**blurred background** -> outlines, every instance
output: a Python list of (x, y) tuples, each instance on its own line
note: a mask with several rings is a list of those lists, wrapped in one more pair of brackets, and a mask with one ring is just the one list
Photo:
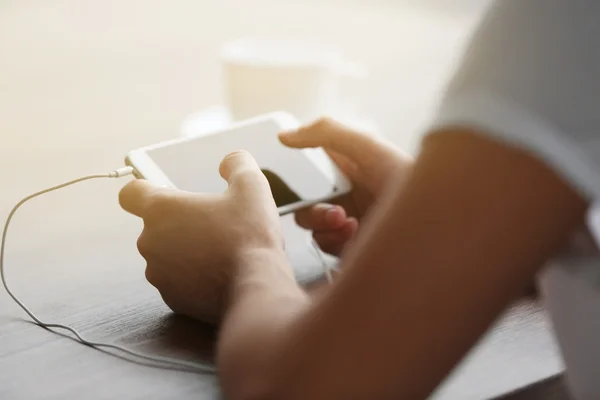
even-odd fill
[[(0, 213), (6, 212), (21, 197), (36, 190), (84, 174), (113, 169), (122, 165), (125, 154), (131, 149), (181, 135), (189, 117), (228, 103), (222, 55), (223, 45), (233, 40), (248, 37), (296, 39), (331, 47), (369, 72), (362, 86), (360, 107), (347, 113), (388, 137), (408, 151), (413, 151), (470, 31), (486, 5), (487, 1), (447, 0), (160, 0), (0, 0), (0, 163), (3, 169), (0, 191)], [(35, 205), (22, 219), (34, 218), (50, 208), (58, 213), (69, 206), (50, 196), (40, 206)], [(90, 189), (91, 197), (103, 196)], [(95, 206), (106, 207), (99, 198)]]
[(370, 73), (364, 97), (364, 114), (401, 145), (410, 146), (430, 113), (445, 79), (473, 22), (485, 5), (486, 1), (414, 0), (381, 0), (369, 1), (345, 0), (111, 0), (1, 0), (0, 5), (0, 117), (1, 159), (4, 166), (19, 167), (24, 153), (35, 154), (36, 160), (49, 159), (72, 166), (72, 161), (81, 159), (74, 152), (95, 147), (101, 154), (85, 154), (90, 167), (102, 167), (102, 157), (111, 157), (110, 168), (121, 162), (122, 155), (135, 146), (178, 135), (181, 122), (191, 113), (222, 103), (224, 94), (219, 52), (222, 45), (229, 40), (247, 36), (299, 38), (335, 46), (351, 59), (364, 65)]

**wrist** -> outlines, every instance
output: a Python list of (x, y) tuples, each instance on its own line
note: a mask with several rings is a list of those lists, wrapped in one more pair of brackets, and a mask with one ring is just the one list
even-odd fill
[(236, 272), (231, 282), (227, 304), (227, 308), (234, 303), (242, 300), (246, 297), (257, 293), (288, 297), (289, 298), (299, 298), (307, 296), (296, 281), (288, 257), (283, 249), (269, 248), (254, 248), (240, 252), (237, 256), (237, 267)]

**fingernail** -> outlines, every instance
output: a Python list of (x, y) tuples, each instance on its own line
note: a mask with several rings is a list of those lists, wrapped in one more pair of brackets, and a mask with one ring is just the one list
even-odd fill
[(337, 207), (336, 206), (332, 206), (326, 211), (325, 218), (326, 222), (330, 224), (335, 224), (339, 222), (340, 213)]

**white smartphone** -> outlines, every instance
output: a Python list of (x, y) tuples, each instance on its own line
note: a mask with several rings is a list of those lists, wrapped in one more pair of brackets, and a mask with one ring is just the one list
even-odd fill
[(253, 155), (269, 182), (280, 216), (317, 203), (329, 201), (350, 191), (352, 185), (322, 148), (292, 149), (285, 146), (277, 139), (280, 132), (297, 128), (299, 124), (295, 118), (285, 112), (276, 112), (233, 124), (227, 129), (198, 136), (176, 139), (133, 150), (126, 156), (126, 164), (134, 168), (134, 174), (137, 178), (146, 179), (155, 183), (191, 192), (220, 193), (227, 189), (227, 184), (219, 175), (218, 168), (223, 158), (229, 153), (236, 150), (247, 150)]

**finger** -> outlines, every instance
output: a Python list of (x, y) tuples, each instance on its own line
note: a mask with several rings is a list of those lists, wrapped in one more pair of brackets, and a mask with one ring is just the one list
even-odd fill
[(361, 174), (361, 170), (356, 164), (346, 157), (341, 154), (331, 150), (327, 151), (327, 153), (332, 160), (339, 168), (347, 178), (354, 182), (360, 182), (362, 178)]
[(345, 210), (340, 206), (328, 204), (318, 204), (311, 207), (300, 210), (295, 213), (295, 222), (302, 228), (315, 231), (326, 231), (335, 230), (341, 228), (346, 221), (347, 217)]
[(222, 161), (219, 167), (219, 172), (223, 179), (227, 181), (230, 190), (242, 191), (245, 195), (256, 195), (272, 197), (267, 179), (262, 172), (256, 161), (252, 155), (246, 151), (240, 150), (228, 154)]
[[(318, 207), (336, 206), (340, 207), (343, 211), (346, 217), (356, 217), (359, 215), (358, 211), (359, 211), (356, 207), (356, 202), (353, 198), (352, 194), (345, 194), (328, 199), (329, 203), (321, 203), (312, 207), (320, 206)], [(310, 208), (306, 208), (298, 210), (294, 213), (295, 215), (302, 214), (310, 213)], [(305, 229), (311, 229), (310, 227)]]
[(356, 234), (358, 230), (358, 221), (353, 218), (348, 218), (342, 227), (334, 231), (325, 232), (325, 231), (313, 233), (313, 237), (323, 252), (339, 257), (347, 245), (353, 238)]
[(157, 288), (161, 287), (161, 284), (164, 280), (162, 275), (158, 269), (152, 267), (151, 264), (147, 264), (145, 271), (145, 277), (148, 282), (153, 286)]
[(119, 193), (119, 203), (124, 210), (141, 218), (145, 217), (152, 201), (167, 189), (163, 187), (155, 185), (144, 179), (135, 179), (124, 186)]
[(350, 129), (330, 119), (325, 118), (293, 131), (284, 132), (279, 135), (279, 139), (284, 145), (294, 148), (311, 148), (322, 147), (328, 150), (332, 150), (345, 156), (356, 162), (361, 161), (368, 153), (364, 149), (379, 145), (373, 136)]
[(253, 173), (260, 173), (260, 169), (253, 156), (248, 152), (244, 150), (237, 150), (239, 151), (234, 151), (226, 155), (221, 162), (219, 168), (219, 172), (222, 178), (226, 180), (229, 183), (242, 174)]

